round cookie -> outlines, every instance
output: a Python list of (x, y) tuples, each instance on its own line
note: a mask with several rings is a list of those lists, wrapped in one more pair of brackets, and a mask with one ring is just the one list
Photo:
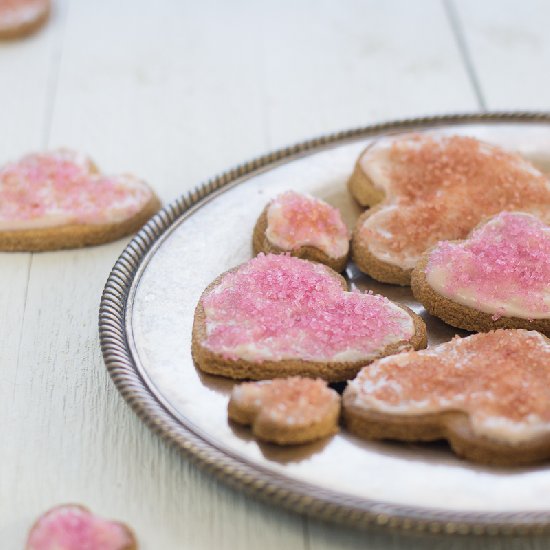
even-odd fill
[(426, 330), (422, 319), (409, 309), (396, 304), (381, 296), (347, 291), (346, 280), (326, 266), (284, 255), (261, 255), (222, 275), (204, 290), (195, 311), (192, 339), (192, 354), (197, 367), (205, 372), (230, 378), (259, 380), (299, 375), (334, 382), (350, 379), (365, 365), (377, 358), (407, 349), (426, 347)]
[(0, 40), (9, 40), (23, 37), (37, 31), (47, 20), (49, 16), (51, 8), (51, 4), (50, 0), (2, 0), (0, 3)]
[(133, 532), (124, 524), (104, 519), (94, 515), (89, 510), (82, 506), (74, 504), (66, 504), (52, 508), (38, 518), (30, 530), (25, 548), (27, 550), (82, 550), (86, 548), (106, 550), (137, 550), (138, 546)]
[(409, 352), (382, 359), (361, 370), (356, 379), (349, 383), (343, 394), (343, 416), (346, 429), (362, 438), (410, 441), (428, 441), (446, 439), (458, 455), (477, 462), (500, 465), (522, 465), (550, 458), (550, 340), (536, 331), (514, 330), (497, 330), (451, 341), (426, 350)]
[(292, 191), (288, 191), (273, 199), (265, 208), (256, 223), (253, 234), (253, 253), (289, 253), (293, 256), (322, 263), (341, 273), (346, 268), (349, 251), (349, 232), (338, 210), (322, 200)]
[(282, 445), (291, 445), (307, 443), (330, 436), (338, 431), (338, 422), (340, 411), (340, 395), (328, 387), (324, 380), (298, 377), (279, 379), (243, 383), (234, 387), (228, 406), (228, 416), (234, 422), (252, 427), (252, 432), (258, 439)]
[(412, 270), (424, 252), (439, 241), (464, 238), (482, 220), (503, 210), (518, 210), (542, 215), (550, 210), (550, 184), (545, 176), (519, 155), (469, 137), (428, 134), (407, 134), (383, 138), (369, 146), (360, 156), (348, 184), (348, 189), (361, 205), (375, 207), (365, 212), (358, 220), (352, 236), (352, 258), (361, 270), (380, 281), (404, 285), (409, 285)]
[(51, 152), (32, 154), (0, 168), (0, 251), (41, 251), (80, 247), (106, 243), (137, 231), (160, 207), (160, 200), (146, 183), (130, 175), (110, 176), (101, 174), (93, 162), (87, 156), (68, 150), (59, 150)]
[(467, 330), (484, 332), (498, 328), (519, 328), (537, 330), (550, 337), (550, 227), (531, 214), (503, 212), (477, 227), (468, 238), (461, 241), (442, 241), (425, 253), (412, 273), (412, 290), (416, 299), (423, 304), (428, 312), (453, 326)]

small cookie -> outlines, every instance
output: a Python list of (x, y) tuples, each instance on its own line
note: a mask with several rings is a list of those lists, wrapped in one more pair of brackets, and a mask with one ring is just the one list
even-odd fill
[(100, 174), (94, 164), (88, 157), (69, 150), (60, 150), (44, 153), (32, 154), (0, 168), (0, 251), (39, 251), (88, 246), (113, 241), (138, 230), (160, 207), (160, 201), (147, 184), (131, 175), (109, 176)]
[(314, 197), (292, 191), (288, 191), (274, 198), (266, 207), (260, 216), (255, 226), (253, 236), (253, 253), (280, 253), (289, 252), (293, 256), (322, 263), (339, 272), (343, 271), (347, 264), (350, 234), (338, 210), (327, 203)]
[(426, 328), (421, 318), (408, 309), (392, 302), (384, 297), (368, 293), (348, 292), (345, 280), (327, 266), (285, 255), (261, 255), (218, 277), (203, 293), (195, 311), (192, 339), (192, 352), (196, 365), (205, 372), (237, 379), (268, 379), (296, 375), (318, 378), (333, 382), (352, 378), (362, 366), (380, 357), (408, 349), (426, 347)]
[(50, 0), (0, 0), (0, 40), (19, 38), (30, 34), (36, 31), (45, 23), (49, 16), (51, 8)]
[(296, 377), (244, 383), (234, 386), (228, 406), (228, 417), (237, 423), (252, 427), (252, 432), (258, 439), (283, 445), (301, 444), (324, 438), (337, 432), (340, 409), (340, 397), (337, 392), (329, 388), (324, 380)]
[(550, 337), (550, 227), (531, 214), (503, 212), (479, 227), (465, 240), (439, 243), (424, 255), (412, 273), (412, 288), (415, 298), (423, 304), (427, 311), (453, 326), (473, 331), (486, 331), (497, 328), (521, 328), (538, 330)]
[(26, 550), (138, 550), (137, 542), (131, 530), (124, 524), (104, 519), (94, 515), (83, 506), (71, 504), (54, 507), (38, 518), (30, 531), (26, 545)]
[(354, 230), (352, 240), (352, 257), (360, 269), (377, 280), (396, 284), (409, 285), (412, 270), (424, 252), (441, 240), (462, 239), (483, 220), (504, 210), (526, 211), (538, 215), (547, 215), (550, 210), (550, 184), (545, 176), (519, 155), (469, 137), (426, 134), (408, 134), (381, 139), (370, 146), (360, 155), (348, 184), (349, 191), (363, 206), (375, 206), (361, 215)]
[(343, 413), (346, 427), (354, 434), (367, 439), (389, 439), (407, 441), (427, 441), (446, 439), (457, 454), (471, 460), (490, 464), (513, 465), (525, 464), (550, 458), (550, 339), (535, 331), (501, 329), (464, 338), (456, 337), (451, 341), (423, 351), (404, 353), (377, 361), (360, 372), (356, 379), (349, 383), (343, 394)]

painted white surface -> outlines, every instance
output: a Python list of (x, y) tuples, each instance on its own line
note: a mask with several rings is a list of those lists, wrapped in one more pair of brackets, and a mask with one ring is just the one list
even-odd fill
[[(164, 200), (169, 200), (220, 170), (272, 148), (326, 131), (398, 117), (477, 108), (476, 99), (443, 3), (438, 0), (342, 1), (265, 2), (208, 0), (201, 2), (170, 0), (54, 0), (55, 10), (47, 27), (33, 38), (0, 46), (0, 161), (43, 146), (68, 145), (88, 151), (108, 171), (131, 171), (150, 181)], [(38, 514), (58, 502), (75, 501), (134, 526), (143, 550), (220, 549), (439, 548), (488, 548), (487, 541), (412, 538), (385, 534), (361, 533), (304, 519), (247, 498), (208, 477), (149, 432), (123, 402), (105, 372), (98, 347), (97, 306), (106, 275), (127, 241), (86, 250), (39, 254), (1, 254), (0, 440), (0, 548), (10, 550), (22, 549), (27, 529)], [(484, 91), (507, 88), (507, 107), (534, 107), (547, 101), (544, 85), (524, 94), (521, 86), (496, 79), (496, 65), (543, 79), (544, 66), (539, 58), (531, 63), (533, 74), (524, 69), (530, 55), (517, 56), (513, 39), (505, 38), (485, 55), (489, 61), (477, 68)], [(467, 4), (467, 18), (459, 9), (467, 34), (493, 13), (511, 29), (518, 25), (532, 33), (549, 18), (547, 5), (524, 0), (505, 11), (493, 0), (486, 9)], [(548, 541), (511, 540), (509, 548), (543, 548)], [(537, 31), (542, 50), (549, 49), (547, 34)], [(517, 17), (517, 10), (532, 11), (532, 17)]]
[(527, 2), (516, 2), (512, 0), (462, 0), (457, 3), (457, 13), (464, 27), (464, 36), (470, 50), (472, 62), (479, 81), (483, 97), (488, 108), (493, 109), (513, 109), (519, 106), (525, 109), (550, 110), (550, 96), (540, 92), (550, 85), (550, 73), (547, 69), (550, 63), (550, 42), (548, 38), (548, 19), (550, 6), (543, 0), (531, 0)]

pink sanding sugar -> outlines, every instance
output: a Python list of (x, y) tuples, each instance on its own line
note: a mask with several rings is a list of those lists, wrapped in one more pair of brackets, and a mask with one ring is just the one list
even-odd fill
[[(272, 242), (284, 250), (294, 250), (304, 246), (315, 246), (333, 257), (339, 257), (347, 254), (349, 246), (349, 232), (338, 210), (325, 202), (310, 196), (291, 191), (287, 191), (274, 199), (269, 206), (267, 215), (268, 221), (267, 231)], [(275, 209), (279, 215), (272, 215)]]
[(28, 550), (123, 550), (134, 548), (134, 539), (130, 532), (124, 525), (95, 516), (81, 506), (73, 505), (63, 505), (50, 510), (38, 519), (30, 532), (26, 548)]
[(259, 382), (245, 382), (234, 387), (230, 399), (240, 407), (253, 411), (260, 416), (265, 415), (269, 417), (271, 421), (304, 426), (309, 426), (314, 422), (322, 421), (331, 411), (339, 400), (338, 394), (333, 390), (329, 388), (324, 380), (299, 377), (292, 377), (283, 379), (266, 380)]
[(140, 210), (149, 199), (151, 194), (147, 187), (137, 180), (128, 176), (107, 176), (93, 173), (93, 167), (90, 161), (69, 151), (60, 151), (29, 155), (17, 162), (8, 164), (0, 169), (0, 220), (30, 220), (49, 215), (60, 215), (68, 217), (70, 222), (91, 223), (109, 219), (109, 212), (114, 209), (122, 211), (127, 217)]
[(225, 276), (220, 285), (203, 298), (203, 305), (206, 315), (207, 338), (203, 344), (210, 350), (238, 360), (240, 346), (254, 346), (258, 360), (267, 359), (299, 358), (309, 360), (327, 360), (342, 352), (353, 350), (367, 356), (389, 344), (410, 339), (414, 331), (412, 321), (407, 313), (382, 296), (344, 291), (340, 279), (329, 269), (324, 266), (285, 255), (260, 255)]
[(441, 266), (448, 274), (445, 285), (445, 291), (451, 294), (461, 289), (473, 289), (478, 300), (496, 302), (507, 298), (511, 293), (519, 298), (526, 309), (531, 312), (550, 312), (550, 308), (544, 302), (544, 294), (550, 289), (550, 232), (547, 226), (537, 218), (528, 214), (503, 212), (475, 231), (469, 239), (460, 243), (442, 242), (432, 251), (428, 264), (428, 271)]

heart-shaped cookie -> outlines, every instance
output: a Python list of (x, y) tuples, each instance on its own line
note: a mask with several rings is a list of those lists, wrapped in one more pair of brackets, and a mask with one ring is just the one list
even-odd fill
[(426, 250), (441, 240), (462, 239), (483, 220), (504, 210), (526, 211), (541, 216), (550, 216), (550, 184), (545, 176), (519, 155), (469, 137), (422, 134), (411, 134), (402, 136), (385, 138), (369, 146), (360, 156), (348, 184), (350, 192), (364, 206), (375, 206), (360, 216), (352, 237), (352, 257), (360, 269), (380, 281), (408, 285), (412, 269)]
[(340, 395), (328, 387), (324, 380), (298, 377), (244, 383), (234, 386), (228, 406), (228, 417), (235, 422), (252, 427), (253, 434), (259, 439), (283, 445), (301, 444), (324, 438), (337, 432), (340, 409)]
[(130, 175), (108, 176), (100, 174), (92, 161), (85, 156), (68, 150), (28, 155), (17, 162), (0, 167), (0, 250), (38, 251), (86, 246), (112, 241), (136, 231), (158, 210), (160, 203), (153, 191), (142, 181)]
[(497, 328), (522, 328), (539, 330), (550, 337), (550, 227), (531, 214), (503, 212), (478, 227), (465, 241), (442, 241), (425, 253), (413, 271), (412, 278), (412, 289), (415, 296), (429, 312), (454, 326), (468, 330), (485, 331)]
[(43, 25), (48, 18), (50, 12), (51, 6), (50, 0), (0, 0), (0, 39), (13, 39), (25, 36), (35, 31)]
[(137, 550), (137, 543), (132, 532), (126, 525), (98, 517), (82, 506), (73, 504), (68, 504), (55, 507), (40, 516), (31, 529), (26, 544), (26, 550)]
[(447, 438), (455, 453), (475, 461), (498, 464), (523, 464), (550, 458), (550, 340), (536, 331), (500, 329), (463, 338), (456, 337), (451, 341), (423, 351), (405, 353), (379, 360), (361, 371), (354, 381), (349, 383), (343, 395), (343, 412), (346, 426), (351, 432), (368, 439), (391, 439), (407, 441), (428, 441)]
[(352, 378), (361, 367), (379, 357), (407, 349), (424, 347), (426, 343), (425, 325), (419, 316), (381, 296), (367, 293), (348, 292), (345, 280), (327, 266), (285, 255), (261, 255), (220, 276), (204, 291), (195, 311), (192, 342), (193, 356), (198, 367), (205, 372), (238, 379), (268, 379), (296, 375), (339, 381)]
[(348, 260), (350, 234), (338, 210), (327, 203), (312, 196), (292, 191), (288, 191), (271, 200), (260, 216), (255, 226), (253, 236), (253, 253), (289, 253), (293, 256), (326, 264), (339, 273), (344, 270)]

